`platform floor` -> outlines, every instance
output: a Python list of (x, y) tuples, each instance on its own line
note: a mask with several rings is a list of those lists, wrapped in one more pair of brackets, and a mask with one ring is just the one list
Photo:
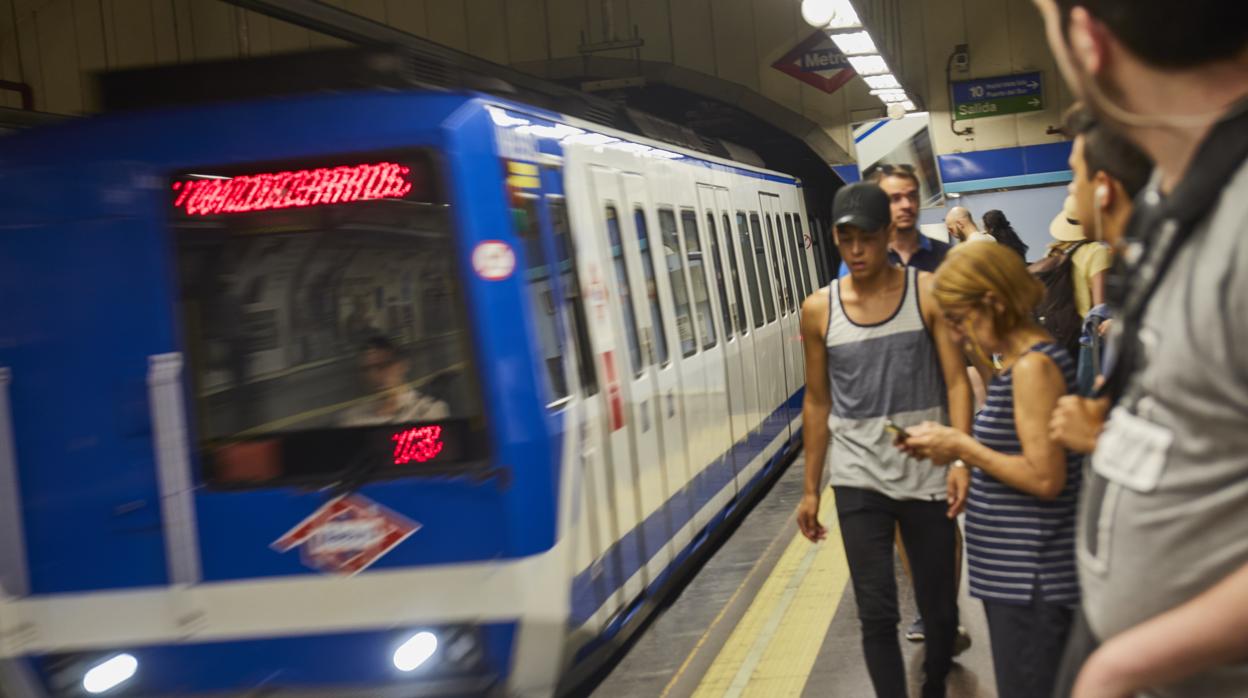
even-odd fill
[[(803, 464), (799, 457), (671, 605), (658, 616), (592, 695), (596, 698), (736, 698), (747, 695), (762, 698), (873, 697), (861, 649), (856, 607), (830, 497), (824, 497), (820, 520), (830, 529), (827, 543), (812, 546), (797, 531), (794, 513), (802, 492)], [(966, 595), (965, 573), (960, 604), (962, 621), (974, 641), (971, 648), (958, 657), (949, 684), (949, 698), (994, 698), (996, 694), (982, 605)], [(912, 695), (918, 694), (923, 645), (902, 639)], [(916, 615), (911, 586), (897, 564), (903, 632)]]

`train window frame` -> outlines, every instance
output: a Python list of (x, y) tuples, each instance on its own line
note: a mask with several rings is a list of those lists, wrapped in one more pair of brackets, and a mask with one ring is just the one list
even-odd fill
[(784, 243), (784, 233), (781, 223), (781, 219), (779, 213), (773, 213), (775, 228), (774, 242), (777, 248), (778, 266), (784, 271), (784, 285), (786, 292), (786, 301), (790, 314), (795, 313), (796, 290), (793, 281), (791, 270), (793, 262)]
[(801, 272), (801, 262), (799, 252), (799, 244), (792, 234), (792, 218), (791, 214), (785, 214), (785, 231), (788, 235), (780, 235), (789, 239), (789, 262), (792, 267), (792, 277), (794, 277), (794, 291), (801, 297), (795, 297), (794, 300), (800, 309), (801, 302), (806, 300), (806, 296), (810, 296), (810, 289), (807, 285), (806, 278)]
[[(739, 210), (737, 214), (742, 244), (741, 253), (751, 293), (754, 313), (752, 318), (754, 330), (760, 329), (769, 322), (765, 310), (764, 295), (761, 291), (763, 285), (757, 273), (757, 253), (756, 246), (761, 236), (757, 213), (750, 214), (750, 218), (747, 223), (747, 214)], [(762, 270), (764, 274), (768, 273), (765, 266)], [(774, 306), (771, 314), (774, 320)]]
[(655, 351), (650, 352), (651, 364), (664, 368), (672, 364), (661, 300), (659, 295), (653, 253), (645, 210), (641, 205), (635, 205), (633, 210), (636, 239), (646, 287), (646, 294), (650, 303), (651, 319), (656, 339), (651, 344), (651, 349), (656, 343), (659, 349), (657, 357)]
[[(537, 326), (538, 344), (542, 354), (539, 358), (544, 367), (543, 382), (547, 395), (546, 406), (552, 408), (567, 401), (571, 394), (564, 358), (566, 351), (557, 315), (557, 304), (554, 299), (554, 279), (556, 271), (547, 254), (540, 223), (541, 208), (544, 202), (539, 194), (527, 191), (511, 191), (509, 205), (512, 209), (513, 231), (521, 241), (526, 267), (523, 272), (531, 316)], [(517, 201), (528, 203), (529, 226), (523, 226), (515, 210)], [(544, 291), (539, 285), (544, 279), (547, 285)], [(553, 350), (553, 358), (547, 355)]]
[[(699, 328), (700, 347), (704, 351), (718, 346), (718, 334), (715, 326), (714, 309), (710, 293), (709, 279), (705, 262), (705, 253), (701, 238), (696, 210), (682, 207), (680, 219), (683, 245), (685, 250), (690, 279), (695, 319)], [(705, 299), (705, 308), (702, 307), (703, 302), (697, 298), (700, 289)], [(701, 270), (695, 270), (695, 251), (698, 257), (696, 261)], [(697, 250), (693, 249), (691, 242), (697, 245)]]
[[(446, 161), (434, 148), (421, 146), (377, 151), (332, 152), (288, 160), (222, 164), (207, 163), (165, 174), (174, 184), (187, 178), (228, 179), (263, 172), (331, 171), (333, 162), (380, 160), (407, 164), (404, 174), (421, 165), (418, 184), (401, 195), (273, 206), (243, 206), (212, 211), (184, 209), (177, 201), (164, 214), (164, 232), (173, 250), (172, 274), (178, 287), (178, 344), (187, 361), (182, 379), (186, 394), (187, 428), (194, 483), (208, 491), (248, 491), (295, 487), (327, 488), (350, 492), (370, 483), (490, 472), (496, 456), (479, 368), (485, 361), (471, 322), (449, 332), (426, 334), (409, 317), (401, 332), (367, 325), (348, 332), (340, 351), (305, 359), (268, 377), (261, 373), (262, 382), (365, 357), (374, 339), (391, 344), (395, 361), (411, 361), (413, 344), (462, 336), (455, 352), (464, 360), (402, 384), (413, 388), (426, 386), (434, 378), (459, 372), (469, 404), (462, 414), (451, 413), (442, 393), (424, 393), (424, 397), (443, 404), (446, 414), (366, 421), (360, 407), (378, 395), (377, 391), (293, 414), (259, 417), (260, 423), (212, 428), (206, 399), (223, 391), (206, 386), (201, 363), (211, 352), (201, 323), (186, 315), (199, 301), (190, 277), (207, 271), (190, 266), (182, 254), (192, 254), (198, 245), (212, 242), (211, 232), (218, 228), (229, 236), (255, 240), (267, 234), (278, 251), (307, 239), (331, 239), (338, 227), (360, 226), (374, 236), (393, 228), (395, 249), (415, 247), (419, 235), (443, 237), (449, 249), (455, 250), (460, 233), (448, 194)], [(447, 270), (449, 299), (441, 302), (451, 317), (467, 318), (469, 271), (454, 263)], [(426, 230), (409, 218), (398, 224), (385, 219), (402, 217), (399, 208), (389, 215), (381, 207), (407, 203), (416, 195), (431, 199), (414, 209), (445, 217)], [(345, 417), (326, 424), (303, 424), (327, 414)], [(374, 222), (369, 216), (381, 214), (383, 223)], [(450, 459), (437, 460), (439, 453), (451, 453)], [(192, 234), (202, 239), (199, 243), (185, 239)], [(347, 215), (359, 208), (362, 218)], [(426, 302), (418, 296), (409, 303)]]
[[(595, 363), (593, 357), (588, 322), (581, 285), (575, 236), (572, 233), (566, 195), (546, 193), (545, 198), (560, 271), (562, 276), (565, 308), (572, 324), (572, 341), (578, 365), (577, 370), (581, 393), (587, 397), (595, 396), (599, 390)], [(560, 211), (562, 215), (556, 216), (556, 211)]]
[[(677, 338), (680, 343), (682, 356), (687, 359), (698, 352), (697, 324), (693, 315), (691, 290), (688, 280), (688, 273), (685, 266), (676, 213), (671, 206), (659, 206), (658, 211), (659, 225), (662, 242), (664, 246), (664, 257), (668, 272), (669, 284), (676, 316), (674, 320), (677, 331)], [(691, 343), (686, 347), (685, 340), (681, 335), (681, 323), (682, 317), (687, 324)]]
[[(754, 235), (755, 243), (754, 253), (757, 260), (761, 256), (762, 275), (761, 279), (764, 290), (763, 297), (764, 305), (767, 311), (767, 325), (775, 322), (784, 314), (777, 311), (779, 289), (773, 289), (773, 282), (771, 276), (773, 272), (769, 265), (767, 250), (769, 243), (769, 236), (765, 236), (758, 212), (751, 212), (750, 217), (751, 231)], [(783, 303), (778, 303), (783, 311)], [(766, 216), (762, 217), (766, 220)]]
[(736, 245), (730, 217), (726, 211), (722, 215), (725, 250), (730, 270), (729, 281), (734, 293), (733, 297), (736, 304), (733, 310), (735, 330), (738, 336), (743, 337), (748, 335), (750, 322), (748, 312), (741, 289), (740, 273), (737, 266)]
[(805, 240), (805, 233), (801, 230), (800, 221), (800, 215), (786, 213), (786, 224), (790, 229), (795, 242), (800, 264), (805, 291), (807, 297), (813, 294), (815, 290), (810, 274), (810, 268)]
[(719, 292), (720, 315), (726, 342), (731, 343), (735, 338), (735, 330), (731, 313), (730, 306), (720, 249), (717, 228), (713, 211), (706, 208), (707, 232), (712, 260), (717, 282), (716, 286)]
[(621, 301), (621, 311), (625, 333), (625, 338), (630, 350), (630, 361), (635, 377), (643, 376), (646, 363), (640, 342), (640, 329), (637, 320), (631, 280), (628, 273), (626, 256), (623, 244), (623, 234), (617, 206), (612, 202), (606, 202), (603, 209), (608, 249), (612, 262), (612, 273), (616, 278), (616, 289)]

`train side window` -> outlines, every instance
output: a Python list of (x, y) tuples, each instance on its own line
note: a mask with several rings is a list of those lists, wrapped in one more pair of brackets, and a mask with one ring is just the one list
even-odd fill
[(706, 228), (713, 265), (721, 310), (722, 322), (727, 342), (731, 342), (735, 332), (733, 327), (726, 286), (726, 281), (723, 268), (714, 216), (712, 212), (707, 211), (706, 216), (707, 227)]
[(792, 214), (785, 213), (785, 220), (786, 229), (790, 243), (790, 247), (792, 252), (794, 273), (798, 278), (798, 290), (801, 295), (798, 305), (800, 308), (801, 302), (814, 291), (810, 286), (808, 264), (806, 259), (804, 243), (799, 232), (794, 230)]
[[(767, 262), (766, 249), (758, 214), (751, 212), (750, 217), (750, 226), (753, 237), (753, 257), (756, 263), (761, 281), (762, 301), (766, 311), (766, 322), (770, 323), (776, 320), (776, 306), (772, 290), (771, 280), (767, 268)], [(755, 318), (756, 327), (760, 326), (759, 318)]]
[(662, 240), (676, 315), (676, 323), (683, 356), (688, 357), (697, 352), (697, 345), (691, 313), (687, 278), (683, 258), (680, 251), (675, 215), (671, 208), (660, 208), (658, 212)]
[[(765, 321), (762, 296), (757, 271), (755, 242), (761, 243), (757, 213), (751, 216), (754, 233), (752, 240), (749, 226), (747, 226), (744, 214), (738, 212), (738, 228), (741, 238), (741, 253), (746, 269), (747, 280), (750, 288), (753, 310), (753, 324), (756, 329), (762, 327)], [(771, 313), (774, 318), (774, 306)], [(766, 272), (765, 265), (761, 271)]]
[(523, 242), (527, 267), (525, 275), (530, 303), (537, 328), (542, 355), (541, 360), (545, 368), (546, 387), (551, 402), (568, 397), (568, 386), (564, 372), (562, 343), (556, 320), (551, 268), (541, 239), (538, 215), (538, 197), (527, 192), (514, 192), (511, 199), (512, 220), (518, 236)]
[(773, 275), (773, 283), (780, 317), (787, 316), (787, 310), (783, 280), (780, 270), (780, 265), (777, 259), (774, 242), (774, 232), (770, 217), (764, 214), (762, 218), (765, 229), (765, 233), (763, 238), (765, 247), (772, 264), (771, 271)]
[(737, 262), (736, 247), (729, 217), (726, 213), (722, 215), (723, 232), (726, 248), (729, 271), (728, 278), (732, 288), (735, 303), (732, 307), (733, 323), (738, 334), (743, 335), (748, 334), (748, 320), (744, 317), (748, 312), (746, 308), (742, 294)]
[(566, 314), (572, 321), (580, 381), (583, 393), (588, 396), (597, 394), (598, 389), (586, 314), (581, 289), (579, 273), (576, 264), (577, 255), (574, 241), (571, 236), (565, 199), (548, 197), (548, 204), (565, 302)]
[(651, 247), (648, 235), (648, 230), (643, 209), (638, 207), (634, 209), (635, 226), (637, 231), (640, 255), (651, 313), (651, 318), (657, 345), (657, 360), (663, 366), (667, 366), (670, 360), (665, 327), (655, 276), (655, 270), (653, 258), (654, 251)]
[(638, 337), (636, 317), (624, 255), (617, 212), (614, 206), (608, 205), (605, 211), (609, 242), (616, 279), (618, 294), (623, 306), (623, 317), (626, 335), (630, 350), (631, 364), (636, 375), (641, 375), (644, 363)]
[(795, 312), (795, 292), (791, 270), (791, 262), (788, 258), (789, 255), (784, 244), (784, 235), (779, 215), (773, 214), (775, 234), (772, 238), (775, 244), (775, 262), (783, 273), (784, 288), (786, 292), (786, 301), (789, 313)]
[(696, 213), (691, 210), (681, 210), (681, 226), (687, 254), (689, 272), (691, 276), (695, 313), (701, 336), (703, 349), (708, 349), (716, 345), (718, 340), (715, 328), (707, 279), (707, 268), (705, 264), (697, 221)]
[[(807, 296), (813, 293), (815, 289), (810, 273), (806, 242), (806, 237), (802, 228), (800, 215), (794, 215), (791, 217), (795, 227), (793, 233), (795, 239), (797, 243), (797, 247), (802, 274), (807, 291)], [(811, 239), (811, 251), (813, 251), (813, 236)], [(786, 213), (786, 223), (789, 223), (789, 217)]]

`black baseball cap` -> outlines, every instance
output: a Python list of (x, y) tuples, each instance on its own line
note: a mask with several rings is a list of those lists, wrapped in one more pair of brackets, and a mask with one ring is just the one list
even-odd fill
[(875, 232), (891, 224), (890, 199), (876, 183), (868, 182), (858, 182), (841, 187), (835, 195), (833, 207), (833, 227), (849, 224), (869, 232)]

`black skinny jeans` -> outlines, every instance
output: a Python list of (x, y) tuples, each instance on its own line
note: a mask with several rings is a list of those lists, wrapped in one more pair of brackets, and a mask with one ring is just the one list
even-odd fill
[(946, 517), (947, 503), (940, 501), (895, 500), (874, 491), (834, 486), (838, 517), (862, 627), (863, 649), (871, 681), (879, 698), (907, 698), (907, 682), (898, 636), (899, 613), (894, 568), (894, 531), (899, 527), (910, 562), (917, 603), (926, 627), (923, 698), (945, 697), (945, 682), (951, 666), (958, 619), (956, 576), (956, 523)]

